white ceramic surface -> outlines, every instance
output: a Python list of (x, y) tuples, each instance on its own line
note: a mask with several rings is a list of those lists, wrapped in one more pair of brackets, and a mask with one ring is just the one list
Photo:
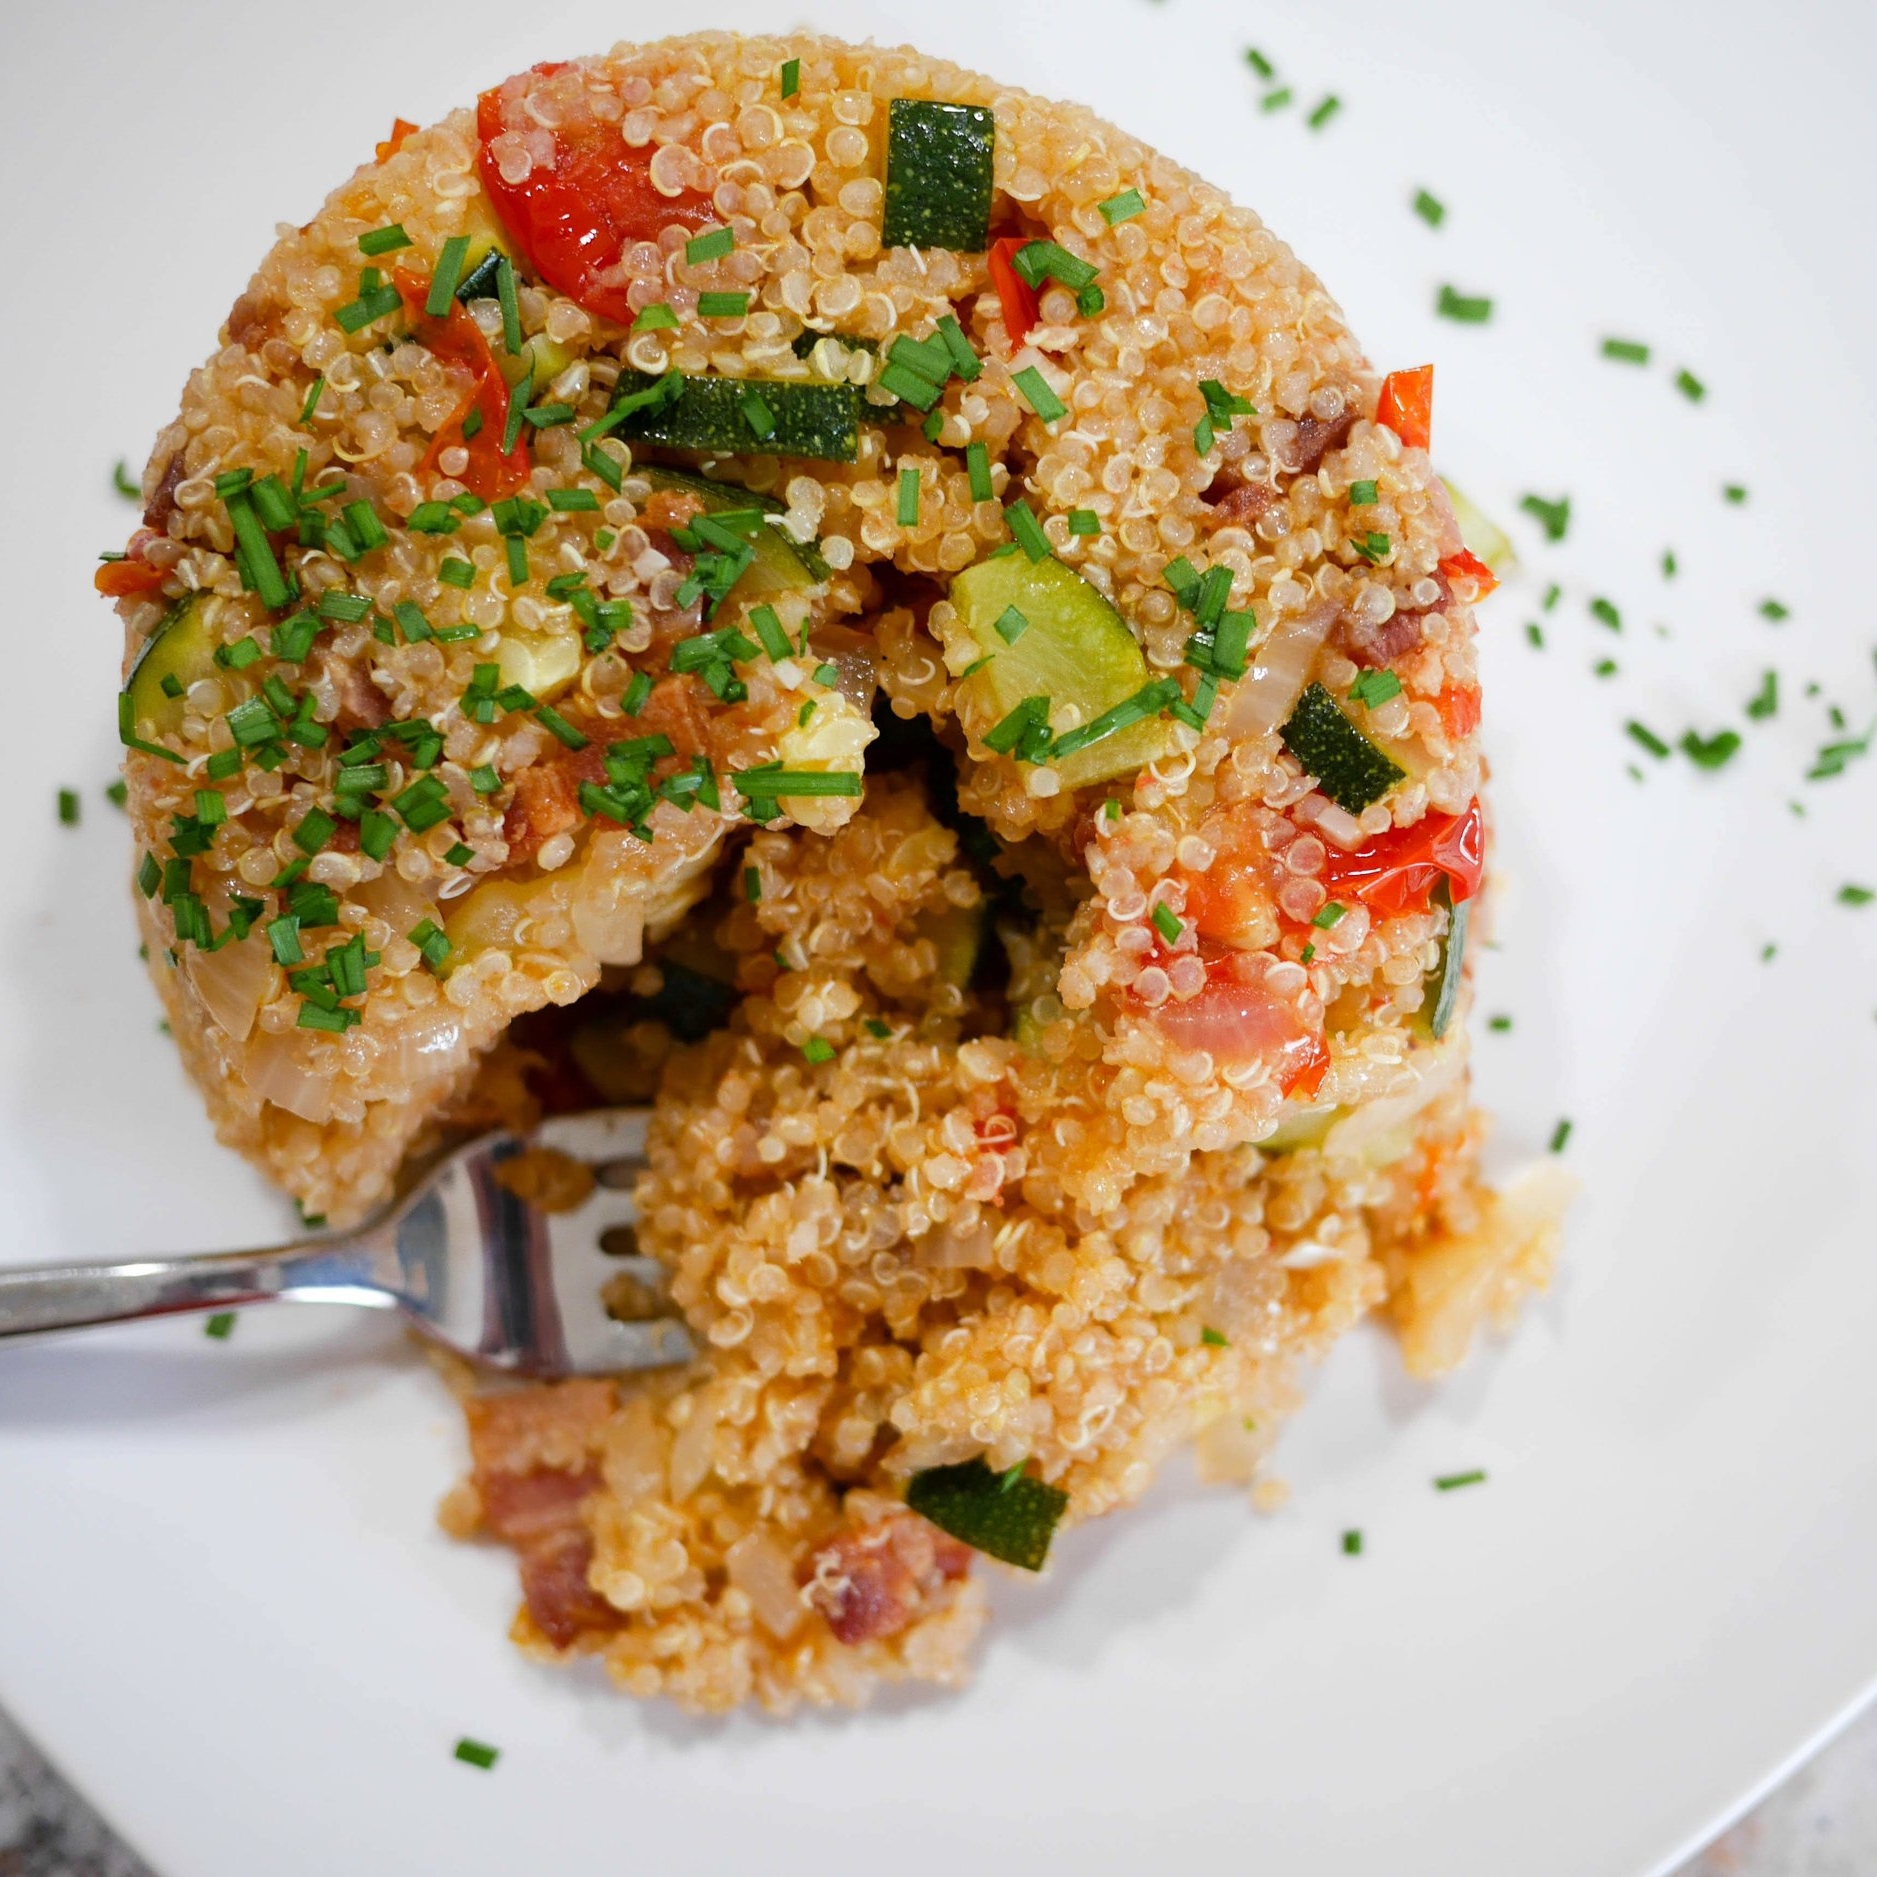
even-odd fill
[[(1439, 361), (1438, 458), (1501, 517), (1525, 490), (1575, 498), (1571, 538), (1552, 550), (1515, 517), (1527, 572), (1486, 610), (1487, 735), (1498, 773), (1504, 948), (1483, 958), (1478, 1053), (1508, 1162), (1540, 1149), (1562, 1113), (1585, 1190), (1555, 1293), (1448, 1387), (1411, 1385), (1380, 1336), (1344, 1346), (1282, 1451), (1295, 1499), (1273, 1519), (1175, 1473), (1137, 1514), (1069, 1537), (1046, 1583), (1008, 1583), (971, 1693), (891, 1699), (865, 1716), (705, 1726), (527, 1665), (501, 1639), (515, 1590), (506, 1558), (444, 1541), (430, 1511), (462, 1458), (453, 1409), (388, 1325), (322, 1312), (249, 1318), (226, 1345), (183, 1322), (0, 1354), (0, 1696), (168, 1877), (506, 1871), (907, 1871), (1242, 1867), (1314, 1877), (1639, 1877), (1662, 1868), (1859, 1699), (1877, 1676), (1877, 1369), (1869, 1350), (1877, 1293), (1877, 913), (1834, 903), (1842, 880), (1877, 884), (1872, 765), (1825, 784), (1801, 780), (1835, 700), (1859, 729), (1877, 712), (1866, 552), (1873, 401), (1868, 365), (1871, 14), (1842, 4), (1688, 10), (1665, 0), (1514, 9), (1444, 0), (1394, 12), (1140, 0), (890, 9), (861, 0), (801, 0), (817, 25), (900, 38), (1101, 108), (1249, 200), (1323, 274), (1379, 362)], [(240, 1243), (282, 1230), (285, 1210), (210, 1141), (132, 958), (122, 825), (105, 803), (116, 629), (88, 574), (131, 517), (105, 485), (114, 456), (140, 457), (279, 218), (303, 219), (399, 113), (422, 121), (523, 64), (679, 23), (646, 3), (147, 7), (18, 8), (0, 69), (0, 329), (9, 861), (0, 912), (0, 1257), (15, 1260)], [(1769, 662), (1785, 680), (1783, 709), (1718, 776), (1643, 757), (1620, 728), (1633, 715), (1670, 734), (1732, 722)], [(1334, 89), (1345, 108), (1323, 132), (1258, 109), (1249, 38), (1309, 102)], [(1439, 282), (1497, 298), (1483, 329), (1431, 317)], [(1648, 372), (1595, 356), (1609, 331), (1656, 342)], [(1565, 586), (1542, 654), (1522, 634), (1552, 578)], [(486, 1777), (449, 1758), (465, 1731), (505, 1749)], [(1432, 1474), (1486, 1466), (1486, 1488), (1436, 1495)], [(1450, 206), (1439, 233), (1408, 213), (1417, 184)], [(84, 790), (84, 826), (54, 825), (57, 784)], [(723, 0), (714, 22), (755, 25), (775, 9)], [(1621, 605), (1620, 638), (1585, 613), (1597, 592)], [(1669, 380), (1684, 363), (1711, 387), (1696, 407)]]

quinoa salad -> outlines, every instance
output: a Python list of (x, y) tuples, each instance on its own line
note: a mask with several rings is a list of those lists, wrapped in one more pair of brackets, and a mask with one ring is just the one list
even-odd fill
[(512, 1546), (522, 1581), (515, 1641), (546, 1660), (597, 1655), (624, 1689), (702, 1710), (859, 1702), (888, 1680), (962, 1681), (995, 1569), (1036, 1572), (1072, 1525), (1129, 1503), (1187, 1442), (1208, 1479), (1254, 1480), (1313, 1360), (1365, 1314), (1388, 1320), (1415, 1375), (1444, 1371), (1549, 1272), (1559, 1213), (1554, 1176), (1483, 1185), (1465, 1025), (1488, 843), (1472, 609), (1494, 586), (1429, 463), (1433, 368), (1374, 369), (1320, 284), (1247, 209), (1078, 105), (1045, 101), (906, 49), (706, 33), (525, 71), (426, 129), (402, 123), (305, 226), (282, 230), (144, 470), (144, 525), (98, 573), (126, 628), (120, 715), (142, 937), (168, 1022), (222, 1140), (335, 1226), (367, 1216), (413, 1157), (485, 1129), (620, 1103), (653, 1111), (634, 1248), (657, 1260), (700, 1355), (653, 1375), (525, 1384), (449, 1369), (467, 1414), (468, 1470), (441, 1507), (450, 1532)]

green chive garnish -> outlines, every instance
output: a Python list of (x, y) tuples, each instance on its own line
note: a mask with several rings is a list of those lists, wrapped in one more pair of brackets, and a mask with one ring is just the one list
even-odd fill
[(1013, 375), (1013, 383), (1036, 414), (1046, 423), (1056, 421), (1067, 414), (1067, 409), (1036, 366), (1024, 368)]
[(1449, 285), (1444, 284), (1439, 289), (1435, 309), (1437, 315), (1461, 323), (1483, 324), (1490, 320), (1494, 304), (1490, 297), (1463, 295)]
[(483, 1770), (493, 1769), (499, 1758), (499, 1748), (465, 1737), (456, 1742), (454, 1758)]
[(1178, 942), (1184, 928), (1182, 922), (1165, 903), (1157, 903), (1152, 910), (1151, 921), (1156, 931), (1164, 942), (1170, 946)]
[(660, 302), (643, 307), (635, 317), (631, 329), (634, 334), (646, 331), (676, 329), (680, 323), (674, 309), (668, 304)]
[(1706, 385), (1687, 369), (1683, 368), (1676, 374), (1675, 385), (1689, 401), (1698, 403), (1704, 399), (1706, 394)]
[(902, 527), (915, 527), (919, 521), (920, 507), (920, 479), (917, 467), (906, 466), (899, 470), (897, 490), (897, 522)]
[[(513, 265), (505, 254), (498, 259), (496, 281), (506, 351), (512, 356), (518, 355), (522, 349), (523, 339), (518, 303), (518, 288)], [(526, 382), (532, 384), (532, 365)]]
[(700, 318), (735, 318), (744, 316), (748, 313), (750, 295), (746, 292), (724, 292), (700, 292), (697, 303), (697, 312)]
[(989, 462), (987, 445), (981, 441), (974, 441), (967, 444), (966, 459), (970, 492), (973, 502), (993, 501), (995, 497)]
[(1487, 1473), (1479, 1468), (1464, 1472), (1439, 1476), (1434, 1479), (1433, 1484), (1436, 1490), (1444, 1492), (1458, 1489), (1485, 1482), (1487, 1478)]
[(1319, 129), (1326, 125), (1341, 108), (1341, 101), (1333, 94), (1329, 94), (1307, 115), (1306, 122), (1308, 127), (1314, 130)]
[(1444, 220), (1446, 212), (1444, 204), (1425, 189), (1418, 189), (1412, 204), (1415, 213), (1431, 227), (1438, 228)]
[(791, 58), (783, 63), (780, 69), (780, 96), (784, 101), (796, 96), (800, 87), (800, 58)]
[(412, 246), (412, 241), (401, 224), (392, 224), (371, 231), (359, 237), (357, 245), (361, 252), (370, 258)]
[(731, 228), (719, 225), (691, 238), (686, 242), (685, 255), (687, 263), (695, 265), (725, 257), (735, 249), (735, 237)]
[(1613, 337), (1606, 337), (1601, 344), (1601, 355), (1608, 360), (1646, 366), (1651, 359), (1651, 349), (1647, 344)]

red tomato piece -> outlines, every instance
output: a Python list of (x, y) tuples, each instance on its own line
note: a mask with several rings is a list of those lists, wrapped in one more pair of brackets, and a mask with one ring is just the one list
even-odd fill
[(1478, 590), (1476, 597), (1482, 600), (1497, 588), (1497, 577), (1485, 563), (1467, 549), (1444, 558), (1438, 564), (1440, 573), (1449, 580), (1467, 579), (1476, 583)]
[(1427, 909), (1435, 883), (1445, 876), (1454, 902), (1466, 901), (1478, 891), (1484, 874), (1484, 827), (1477, 800), (1456, 816), (1428, 815), (1413, 826), (1389, 831), (1352, 853), (1330, 848), (1322, 882), (1333, 897), (1352, 896), (1383, 916)]
[[(469, 463), (457, 480), (486, 503), (515, 494), (528, 483), (531, 462), (525, 441), (518, 439), (513, 452), (503, 453), (502, 441), (509, 414), (509, 390), (484, 334), (466, 307), (453, 300), (447, 317), (434, 319), (423, 310), (430, 286), (429, 278), (401, 268), (394, 271), (394, 280), (408, 310), (413, 337), (439, 358), (467, 372), (471, 382), (453, 416), (437, 430), (422, 465), (426, 472), (435, 472), (442, 451), (460, 445), (468, 451)], [(472, 410), (481, 412), (482, 422), (474, 437), (465, 439), (462, 427)]]
[(94, 574), (94, 588), (111, 599), (148, 593), (161, 586), (166, 576), (164, 570), (139, 559), (128, 558), (101, 564)]
[(1273, 991), (1257, 970), (1263, 955), (1217, 958), (1208, 965), (1208, 981), (1195, 997), (1182, 1001), (1170, 1001), (1154, 1008), (1150, 1015), (1169, 1040), (1183, 1048), (1204, 1050), (1219, 1061), (1237, 1063), (1262, 1058), (1271, 1062), (1279, 1088), (1287, 1095), (1307, 1081), (1319, 1081), (1329, 1059), (1321, 1032), (1307, 1024), (1291, 1002)]
[(1378, 404), (1376, 421), (1392, 429), (1406, 447), (1426, 450), (1430, 441), (1434, 366), (1430, 365), (1391, 373), (1384, 380)]
[(1040, 317), (1039, 303), (1035, 292), (1017, 272), (1012, 258), (1017, 250), (1026, 245), (1026, 238), (1001, 237), (992, 242), (989, 252), (989, 272), (1000, 302), (1010, 348), (1013, 353), (1021, 346)]
[[(670, 225), (698, 230), (719, 220), (709, 194), (687, 188), (672, 196), (661, 193), (649, 176), (653, 148), (633, 149), (624, 142), (618, 124), (576, 111), (549, 130), (524, 110), (534, 83), (564, 69), (549, 62), (480, 95), (477, 114), (481, 179), (508, 233), (539, 278), (595, 314), (629, 324), (635, 317), (620, 264), (624, 248), (636, 242), (654, 240)], [(526, 140), (535, 158), (527, 177), (516, 183), (506, 181), (491, 146), (511, 130)]]
[(378, 143), (375, 149), (376, 160), (381, 163), (397, 152), (408, 138), (415, 133), (418, 126), (400, 117), (395, 119), (390, 133), (387, 139)]
[(1448, 684), (1437, 694), (1436, 705), (1449, 737), (1457, 741), (1465, 738), (1478, 728), (1481, 718), (1481, 696), (1477, 687)]

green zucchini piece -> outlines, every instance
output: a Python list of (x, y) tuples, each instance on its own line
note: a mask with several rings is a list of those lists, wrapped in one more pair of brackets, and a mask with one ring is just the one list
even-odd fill
[(1453, 483), (1443, 480), (1464, 546), (1497, 575), (1517, 568), (1516, 554), (1510, 538)]
[[(952, 582), (949, 596), (972, 642), (959, 667), (989, 658), (961, 687), (961, 699), (975, 705), (973, 729), (981, 736), (1030, 697), (1047, 697), (1053, 710), (1073, 704), (1085, 725), (1138, 694), (1151, 680), (1142, 650), (1123, 617), (1098, 590), (1053, 555), (1034, 562), (1018, 552), (984, 560), (961, 572)], [(1173, 746), (1173, 728), (1157, 714), (1052, 761), (1065, 786), (1073, 788), (1141, 768)], [(1007, 617), (1013, 608), (1026, 623), (1019, 631)]]
[(905, 1499), (909, 1508), (970, 1547), (1020, 1568), (1038, 1572), (1044, 1564), (1056, 1526), (1070, 1501), (1068, 1492), (1019, 1471), (999, 1475), (980, 1457), (964, 1463), (927, 1469), (912, 1476)]
[(1449, 910), (1449, 927), (1441, 942), (1438, 960), (1432, 973), (1433, 995), (1431, 1003), (1424, 1001), (1422, 1009), (1427, 1034), (1437, 1042), (1444, 1036), (1452, 1021), (1463, 985), (1465, 955), (1472, 901), (1451, 902), (1449, 882), (1443, 877), (1436, 886), (1433, 903), (1446, 905)]
[(497, 298), (496, 277), (501, 259), (507, 257), (513, 265), (514, 253), (503, 234), (490, 206), (479, 197), (467, 206), (462, 233), (469, 239), (455, 298), (466, 304), (474, 298)]
[[(683, 377), (676, 396), (633, 412), (616, 429), (622, 439), (681, 449), (748, 455), (759, 453), (853, 462), (857, 454), (859, 392), (849, 384), (816, 384), (708, 376)], [(618, 396), (650, 389), (659, 380), (636, 372), (620, 376)], [(751, 425), (751, 394), (767, 412), (771, 428), (763, 436)]]
[(1282, 1122), (1272, 1134), (1253, 1143), (1260, 1152), (1271, 1155), (1284, 1154), (1321, 1147), (1331, 1128), (1348, 1110), (1333, 1104), (1326, 1108), (1307, 1110)]
[(124, 685), (137, 735), (149, 740), (179, 733), (184, 713), (184, 696), (191, 685), (215, 674), (214, 655), (218, 640), (209, 628), (208, 596), (198, 591), (179, 600), (149, 636)]
[(941, 910), (924, 915), (918, 923), (919, 934), (934, 941), (936, 953), (936, 976), (961, 990), (968, 989), (976, 973), (988, 922), (988, 907), (981, 901), (977, 906), (961, 907), (948, 904)]
[(890, 101), (882, 242), (885, 247), (932, 247), (979, 253), (987, 247), (993, 187), (994, 114), (989, 108), (901, 98)]
[(1310, 773), (1316, 777), (1322, 792), (1346, 812), (1357, 813), (1379, 799), (1406, 776), (1404, 770), (1353, 726), (1321, 682), (1308, 685), (1281, 733), (1284, 743)]
[[(782, 528), (765, 525), (752, 540), (757, 561), (732, 591), (745, 600), (764, 592), (798, 589), (828, 580), (832, 572), (814, 544), (797, 544)], [(755, 509), (767, 514), (786, 514), (786, 504), (776, 497), (664, 465), (635, 465), (634, 473), (643, 473), (654, 488), (682, 490), (699, 496), (709, 513)]]

